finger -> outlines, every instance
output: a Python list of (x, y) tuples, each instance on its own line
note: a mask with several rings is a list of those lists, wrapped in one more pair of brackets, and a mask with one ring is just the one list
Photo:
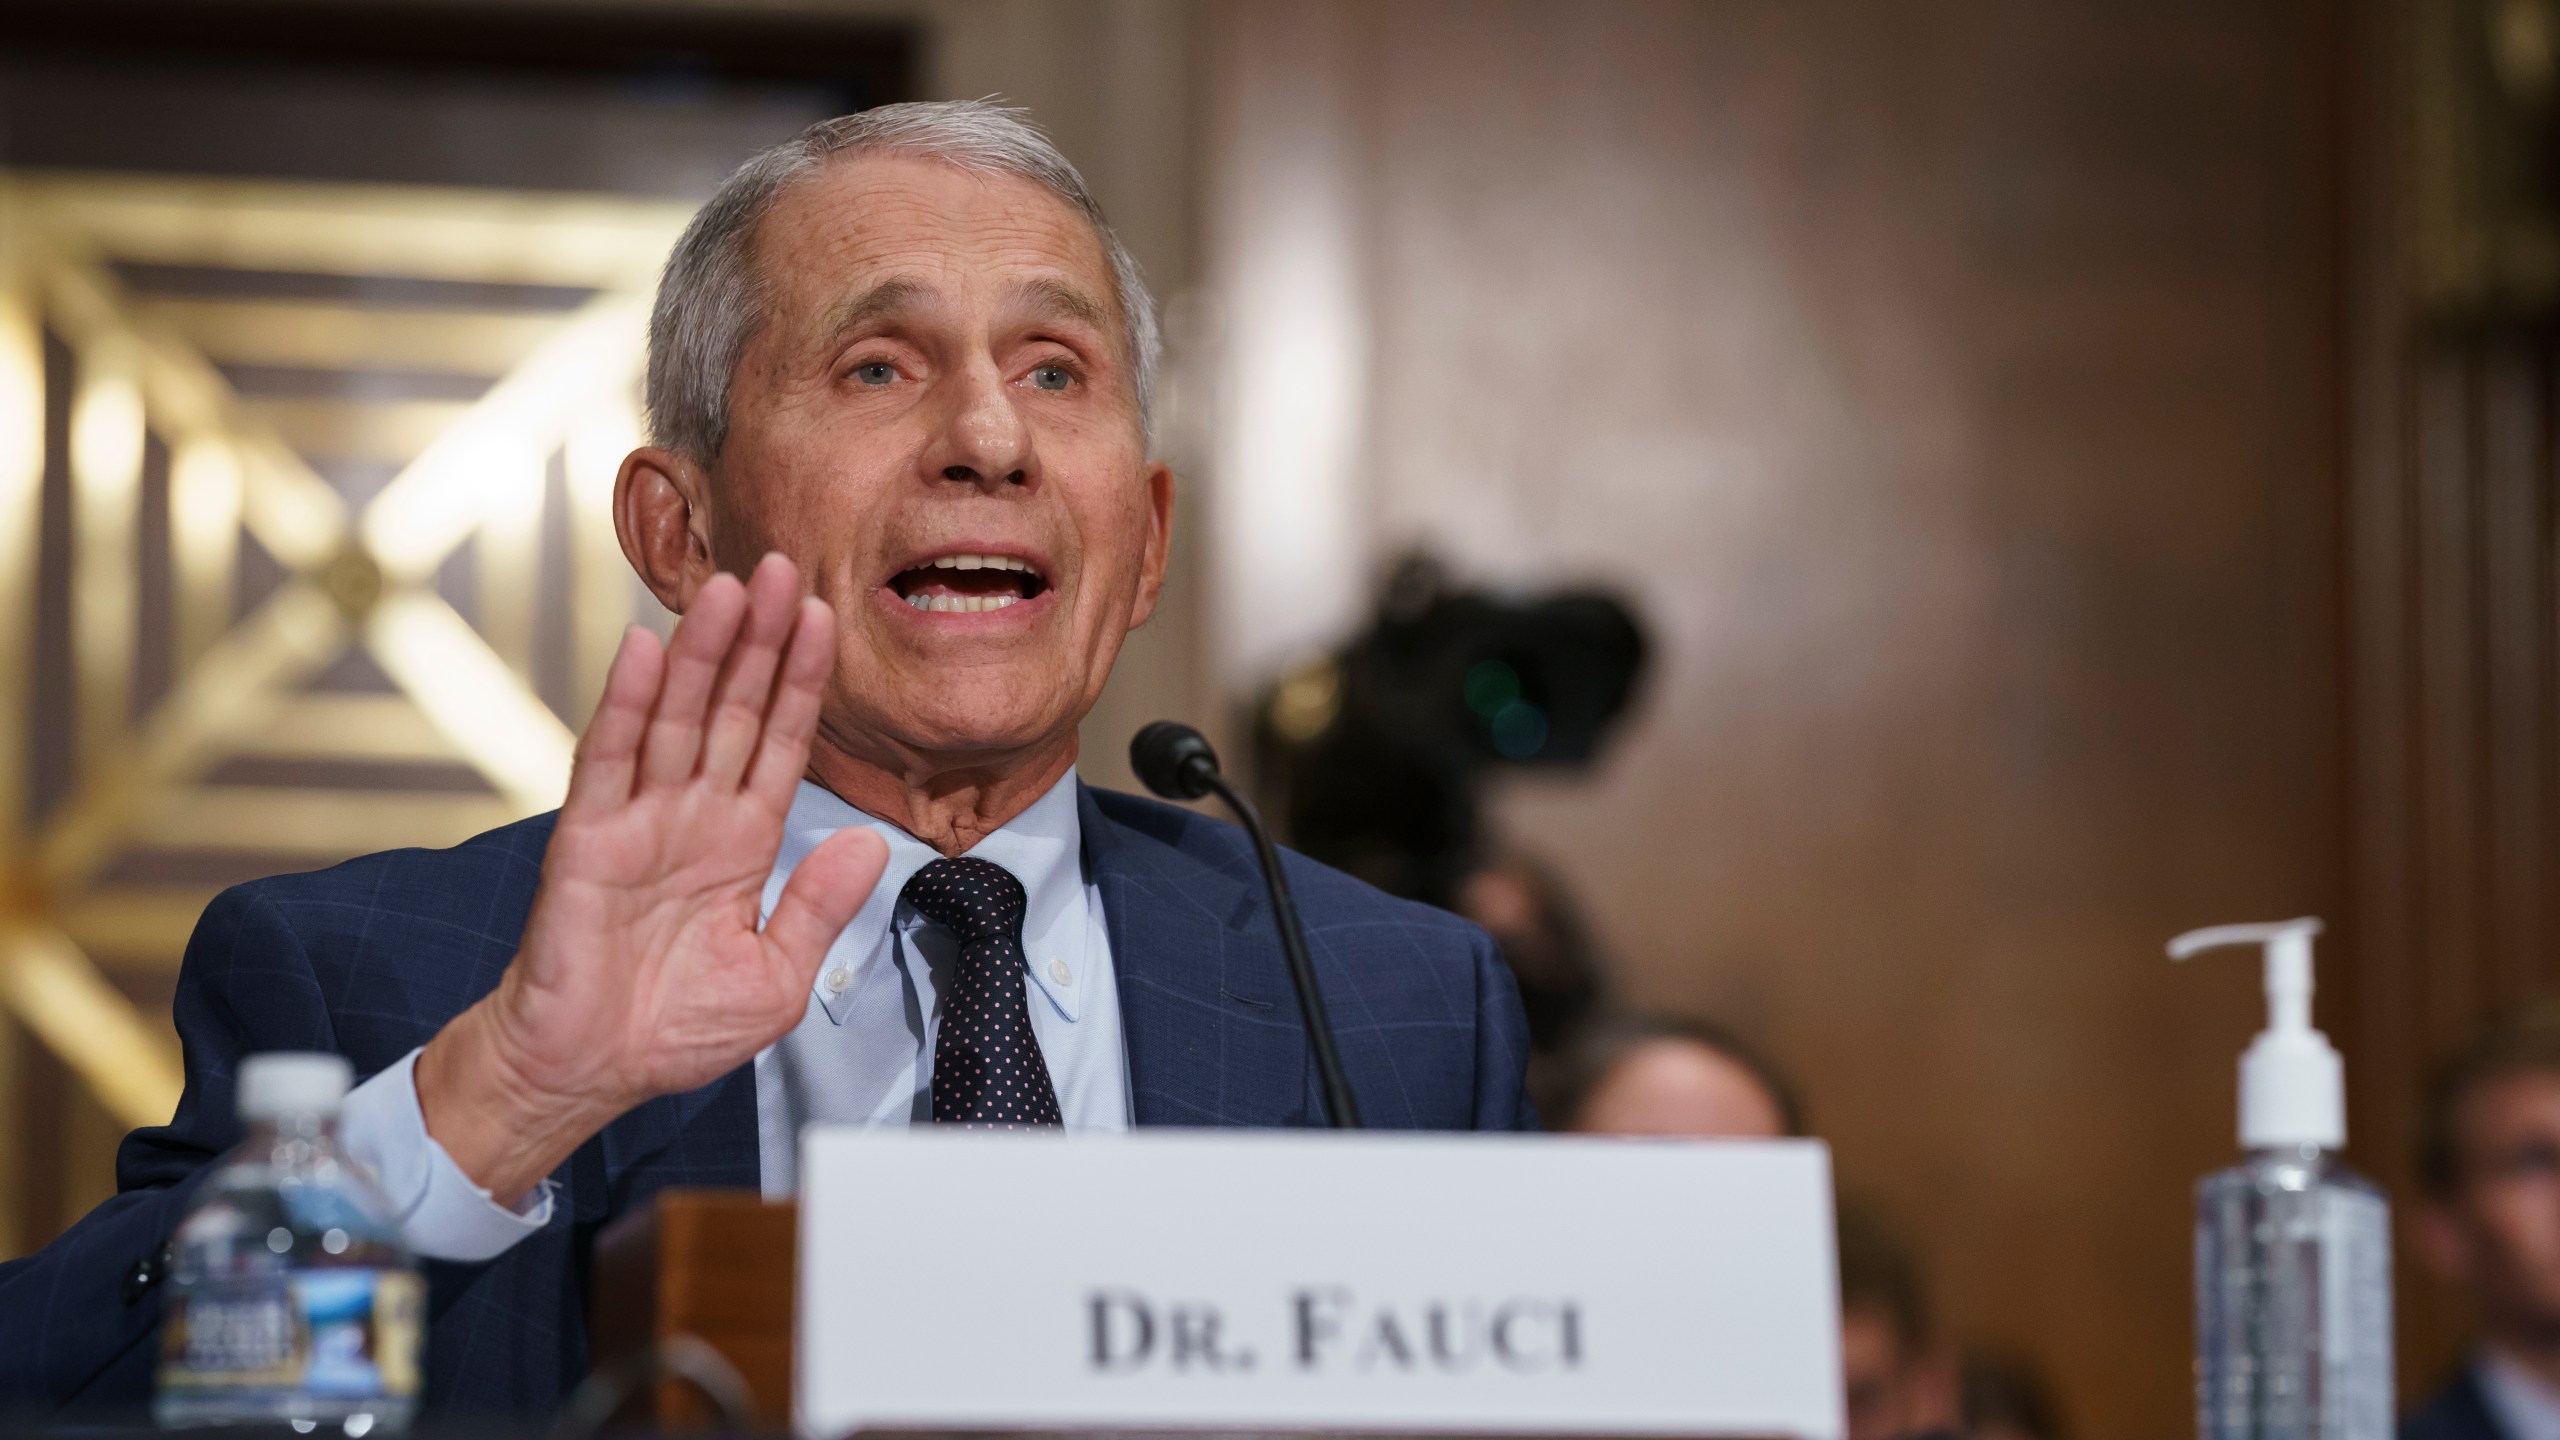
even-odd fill
[(724, 572), (715, 574), (699, 590), (668, 646), (664, 675), (643, 744), (637, 783), (643, 786), (676, 784), (690, 778), (699, 760), (706, 708), (722, 662), (746, 611), (746, 597), (740, 581)]
[(826, 952), (876, 886), (888, 861), (888, 845), (880, 835), (862, 826), (847, 826), (819, 844), (794, 870), (762, 931), (772, 952), (789, 968), (799, 986), (811, 982)]
[(655, 635), (636, 624), (628, 627), (610, 664), (601, 698), (578, 744), (563, 810), (579, 811), (616, 805), (628, 798), (641, 742), (663, 671), (664, 651)]
[(825, 602), (810, 596), (801, 601), (768, 708), (745, 788), (777, 811), (788, 808), (794, 790), (806, 770), (824, 688), (837, 660), (833, 612)]
[(797, 568), (782, 554), (768, 553), (748, 580), (748, 611), (726, 661), (704, 742), (701, 773), (708, 780), (736, 786), (754, 751), (762, 727), (777, 665), (795, 622), (799, 584)]

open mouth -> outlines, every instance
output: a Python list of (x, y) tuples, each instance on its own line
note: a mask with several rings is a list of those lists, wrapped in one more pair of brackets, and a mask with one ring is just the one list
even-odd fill
[(892, 576), (888, 587), (912, 608), (931, 613), (975, 613), (1003, 609), (1037, 597), (1049, 588), (1046, 579), (1028, 562), (1015, 557), (977, 554), (955, 554), (938, 557)]

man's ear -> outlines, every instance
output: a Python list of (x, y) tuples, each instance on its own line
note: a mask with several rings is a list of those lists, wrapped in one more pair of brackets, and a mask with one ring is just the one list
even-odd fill
[(1161, 461), (1150, 462), (1145, 477), (1148, 490), (1150, 529), (1143, 557), (1139, 589), (1134, 600), (1130, 626), (1133, 630), (1147, 623), (1157, 605), (1169, 563), (1175, 502), (1175, 478), (1169, 466)]
[(653, 446), (634, 450), (624, 459), (616, 477), (613, 513), (617, 534), (627, 559), (658, 601), (672, 612), (682, 614), (699, 588), (715, 571), (709, 526), (709, 476), (700, 464), (676, 452)]

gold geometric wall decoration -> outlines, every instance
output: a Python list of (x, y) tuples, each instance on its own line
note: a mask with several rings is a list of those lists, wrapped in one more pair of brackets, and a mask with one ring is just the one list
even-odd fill
[(171, 970), (202, 907), (227, 880), (402, 845), (444, 845), (558, 803), (581, 717), (624, 625), (650, 611), (619, 551), (608, 514), (613, 469), (641, 432), (635, 397), (649, 292), (689, 207), (602, 197), (21, 172), (0, 174), (0, 1004), (128, 1126), (165, 1121), (182, 1083), (167, 1029), (130, 1003), (97, 962)]

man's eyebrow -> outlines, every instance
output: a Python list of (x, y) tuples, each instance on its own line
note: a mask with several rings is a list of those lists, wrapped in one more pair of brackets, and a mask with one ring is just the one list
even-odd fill
[(1060, 280), (1042, 279), (1027, 282), (1017, 291), (1029, 308), (1062, 316), (1107, 333), (1112, 329), (1113, 321), (1106, 309), (1082, 291)]
[(834, 336), (911, 307), (928, 296), (927, 288), (920, 281), (899, 277), (885, 280), (856, 295), (837, 303), (827, 313), (821, 334)]

